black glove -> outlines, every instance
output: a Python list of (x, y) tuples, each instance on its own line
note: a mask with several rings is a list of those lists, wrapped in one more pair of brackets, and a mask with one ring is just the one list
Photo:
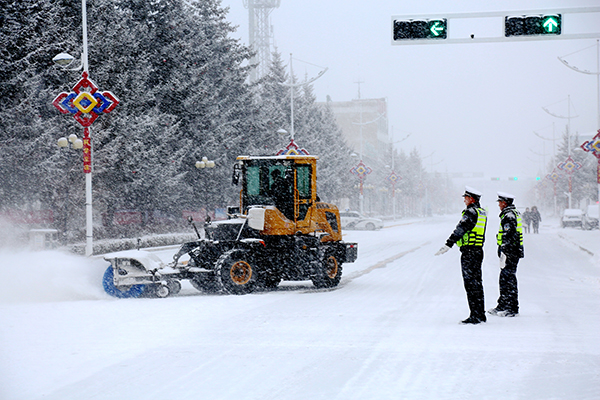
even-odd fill
[(501, 257), (502, 251), (502, 250), (501, 246), (498, 246), (498, 250), (497, 251), (498, 257)]

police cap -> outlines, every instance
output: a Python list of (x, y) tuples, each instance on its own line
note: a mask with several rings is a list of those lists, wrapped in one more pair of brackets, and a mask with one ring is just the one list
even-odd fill
[(503, 201), (507, 203), (508, 204), (512, 204), (515, 198), (515, 196), (511, 194), (504, 192), (497, 192), (498, 198), (497, 202), (502, 201)]
[(465, 193), (463, 194), (463, 198), (464, 197), (468, 196), (473, 198), (478, 201), (482, 195), (482, 192), (474, 188), (467, 186), (465, 188)]

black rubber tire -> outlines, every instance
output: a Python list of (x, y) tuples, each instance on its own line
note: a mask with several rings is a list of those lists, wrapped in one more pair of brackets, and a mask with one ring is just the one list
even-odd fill
[(336, 287), (340, 282), (342, 274), (342, 263), (340, 263), (335, 255), (330, 252), (326, 252), (320, 264), (320, 268), (311, 279), (316, 288), (329, 288)]
[(154, 295), (159, 298), (164, 298), (168, 297), (171, 293), (171, 291), (170, 286), (161, 284), (157, 284), (154, 288)]
[(264, 289), (269, 290), (271, 290), (276, 289), (281, 281), (281, 277), (272, 276), (268, 275), (270, 276), (266, 276), (261, 279), (261, 285)]
[(376, 228), (374, 224), (373, 223), (369, 223), (366, 225), (366, 229), (369, 230), (375, 230)]
[(179, 281), (172, 279), (168, 279), (166, 283), (169, 288), (170, 292), (170, 295), (175, 295), (179, 293), (181, 289), (181, 284)]
[(217, 280), (215, 275), (207, 273), (199, 273), (194, 276), (190, 281), (193, 287), (199, 291), (205, 293), (217, 293), (220, 289), (220, 285)]
[(241, 295), (250, 293), (256, 289), (259, 285), (259, 275), (254, 261), (248, 251), (234, 249), (228, 251), (221, 256), (216, 263), (215, 268), (218, 283), (223, 291), (232, 294)]

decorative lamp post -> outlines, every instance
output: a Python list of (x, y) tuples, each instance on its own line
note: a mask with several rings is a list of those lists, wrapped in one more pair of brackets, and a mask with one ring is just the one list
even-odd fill
[(395, 190), (395, 186), (398, 181), (402, 179), (399, 175), (398, 175), (392, 170), (391, 174), (385, 179), (391, 184), (392, 188), (392, 194), (393, 214), (393, 220), (395, 220), (396, 212)]
[[(90, 257), (93, 253), (93, 230), (92, 195), (92, 163), (93, 149), (89, 126), (103, 113), (110, 113), (120, 101), (110, 91), (99, 92), (96, 84), (89, 79), (86, 0), (82, 0), (83, 49), (80, 67), (74, 69), (83, 68), (82, 77), (72, 89), (70, 93), (62, 92), (51, 102), (62, 114), (72, 114), (74, 118), (84, 129), (84, 137), (82, 142), (83, 150), (83, 171), (86, 177), (86, 243), (85, 254)], [(63, 67), (67, 67), (74, 61), (73, 57), (66, 53), (61, 53), (53, 58), (54, 62)]]
[(214, 168), (215, 166), (215, 162), (211, 160), (207, 160), (209, 159), (206, 157), (202, 157), (202, 160), (195, 163), (195, 167), (199, 169), (210, 168)]
[(364, 205), (363, 184), (364, 180), (368, 175), (372, 173), (372, 169), (364, 164), (361, 159), (358, 164), (350, 170), (351, 173), (359, 177), (360, 182), (359, 187), (359, 195), (360, 213), (363, 214), (364, 212)]
[(573, 172), (582, 168), (581, 164), (573, 160), (570, 154), (565, 161), (556, 166), (561, 170), (568, 174), (569, 190), (568, 196), (569, 198), (569, 208), (571, 208), (572, 203), (571, 199), (572, 195), (572, 176)]
[[(290, 143), (285, 150), (280, 150), (276, 155), (281, 155), (287, 150), (288, 152), (291, 147), (292, 153), (299, 150), (297, 145), (294, 142), (295, 131), (294, 130), (294, 88), (307, 85), (315, 81), (323, 75), (329, 68), (324, 68), (317, 76), (309, 80), (299, 83), (294, 84), (293, 82), (292, 53), (290, 53), (290, 75), (288, 83), (279, 83), (283, 86), (290, 87), (291, 91), (290, 98), (290, 135), (291, 139)], [(306, 153), (296, 153), (309, 155), (304, 149), (300, 149)], [(280, 133), (285, 130), (281, 129), (277, 132)]]
[(597, 159), (598, 164), (597, 167), (597, 173), (598, 195), (598, 199), (600, 202), (600, 128), (597, 134), (590, 140), (583, 143), (581, 147), (584, 151), (592, 153)]
[[(298, 146), (294, 141), (293, 137), (290, 137), (290, 143), (284, 148), (279, 150), (275, 155), (309, 155), (309, 152), (305, 149)], [(287, 135), (289, 133), (284, 129), (280, 129), (276, 132), (283, 136)]]
[[(78, 150), (81, 150), (83, 147), (83, 142), (76, 134), (72, 134), (67, 137), (62, 137), (57, 140), (57, 144), (59, 148)], [(65, 190), (65, 205), (64, 230), (65, 240), (67, 240), (68, 222), (68, 211), (67, 213), (69, 194), (69, 186), (67, 183)], [(68, 163), (67, 161), (67, 180), (68, 178)]]
[(57, 143), (60, 148), (64, 148), (69, 147), (78, 150), (83, 148), (83, 141), (77, 137), (78, 136), (74, 134), (70, 134), (68, 138), (62, 137), (58, 139)]
[(553, 182), (553, 187), (554, 207), (554, 215), (558, 214), (557, 213), (557, 188), (556, 186), (559, 179), (559, 175), (556, 171), (556, 169), (555, 169), (545, 177)]

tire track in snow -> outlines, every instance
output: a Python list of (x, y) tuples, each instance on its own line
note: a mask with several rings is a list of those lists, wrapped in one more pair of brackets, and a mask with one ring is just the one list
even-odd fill
[(361, 277), (373, 271), (373, 270), (386, 267), (388, 264), (402, 257), (423, 247), (432, 243), (431, 241), (428, 241), (419, 246), (413, 248), (399, 253), (386, 259), (379, 262), (363, 270), (354, 272), (345, 279), (342, 280), (342, 285), (346, 284), (357, 278)]
[(558, 233), (558, 236), (565, 241), (577, 247), (581, 250), (587, 253), (592, 256), (594, 256), (594, 253), (591, 251), (574, 242), (568, 237), (567, 236), (560, 233)]

